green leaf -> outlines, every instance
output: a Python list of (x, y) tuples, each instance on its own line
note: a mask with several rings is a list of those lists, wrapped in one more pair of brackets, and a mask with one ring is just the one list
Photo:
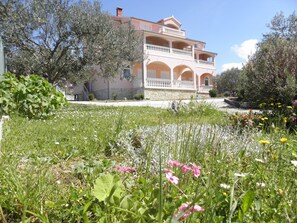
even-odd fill
[(105, 174), (107, 175), (103, 175), (98, 178), (97, 179), (95, 183), (93, 193), (96, 198), (100, 201), (105, 201), (108, 197), (109, 199), (108, 200), (112, 199), (113, 197), (120, 198), (122, 198), (121, 197), (123, 190), (124, 187), (121, 180), (120, 180), (118, 176), (116, 176), (109, 174)]
[(247, 212), (247, 211), (251, 206), (254, 200), (255, 196), (255, 195), (254, 191), (250, 190), (248, 191), (247, 191), (243, 198), (242, 208), (243, 214)]

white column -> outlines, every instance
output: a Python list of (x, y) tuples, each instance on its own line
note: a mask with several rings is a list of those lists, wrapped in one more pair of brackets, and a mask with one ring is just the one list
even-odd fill
[(194, 45), (192, 45), (192, 57), (194, 60)]
[(193, 76), (194, 85), (194, 89), (197, 90), (196, 81), (196, 73), (194, 71), (193, 74), (194, 78)]
[(171, 88), (173, 88), (173, 80), (174, 82), (173, 74), (174, 76), (173, 68), (170, 68), (170, 74), (171, 84)]
[(170, 39), (169, 43), (170, 53), (172, 53), (172, 41)]
[(145, 61), (144, 59), (142, 68), (143, 72), (143, 87), (146, 87), (147, 85), (147, 65), (148, 61), (146, 59)]

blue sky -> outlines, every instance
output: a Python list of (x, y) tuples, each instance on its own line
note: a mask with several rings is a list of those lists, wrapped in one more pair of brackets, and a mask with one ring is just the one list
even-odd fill
[(148, 1), (138, 0), (101, 0), (102, 10), (107, 12), (112, 15), (115, 15), (116, 7), (123, 7), (123, 16), (128, 16), (135, 17), (155, 22), (172, 15), (182, 23), (182, 29), (184, 29), (188, 38), (194, 39), (206, 42), (206, 50), (218, 53), (216, 60), (216, 67), (218, 73), (233, 66), (240, 66), (246, 61), (247, 55), (255, 50), (255, 44), (262, 39), (262, 34), (266, 33), (270, 30), (266, 27), (275, 14), (281, 11), (287, 16), (295, 12), (297, 15), (297, 0), (170, 0), (152, 0)]

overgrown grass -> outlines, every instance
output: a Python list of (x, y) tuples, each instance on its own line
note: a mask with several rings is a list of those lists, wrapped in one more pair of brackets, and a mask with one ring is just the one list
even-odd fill
[[(5, 222), (173, 222), (296, 222), (296, 201), (296, 167), (290, 162), (296, 158), (296, 137), (282, 132), (264, 135), (252, 130), (243, 131), (228, 127), (226, 121), (226, 114), (220, 112), (206, 104), (180, 105), (177, 110), (165, 110), (146, 107), (108, 107), (72, 106), (45, 120), (30, 120), (14, 116), (4, 127), (4, 138), (1, 146), (0, 179), (0, 221)], [(170, 183), (163, 171), (166, 167), (172, 169), (174, 176), (180, 178), (177, 185)], [(200, 175), (193, 176), (192, 170), (185, 173), (178, 168), (187, 166), (193, 169), (195, 165), (202, 166)], [(168, 160), (179, 160), (182, 165), (178, 167), (167, 167)], [(129, 166), (124, 173), (114, 171), (115, 166), (119, 171), (121, 166)], [(178, 211), (181, 204), (188, 204), (187, 209)], [(188, 212), (189, 216), (181, 221), (182, 216)], [(280, 142), (280, 138), (288, 138), (287, 142)], [(205, 208), (202, 212), (195, 204)], [(194, 207), (199, 211), (194, 213)]]

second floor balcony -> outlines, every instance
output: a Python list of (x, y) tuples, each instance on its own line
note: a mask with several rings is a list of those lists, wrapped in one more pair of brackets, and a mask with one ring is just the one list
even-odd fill
[(191, 50), (184, 50), (171, 47), (172, 48), (168, 47), (162, 46), (151, 44), (146, 44), (145, 46), (146, 50), (150, 51), (157, 54), (159, 53), (164, 54), (172, 54), (179, 55), (183, 57), (193, 58), (193, 54)]

